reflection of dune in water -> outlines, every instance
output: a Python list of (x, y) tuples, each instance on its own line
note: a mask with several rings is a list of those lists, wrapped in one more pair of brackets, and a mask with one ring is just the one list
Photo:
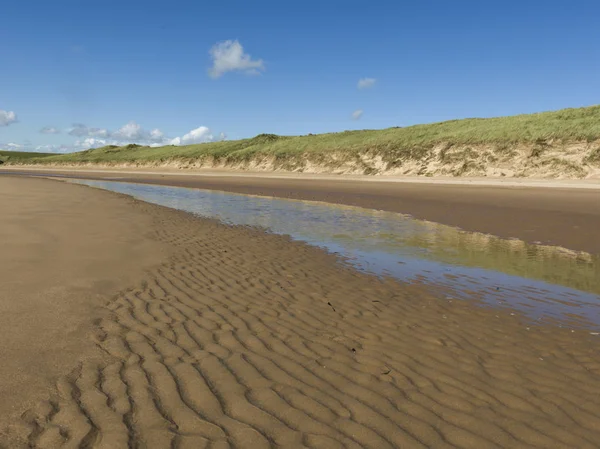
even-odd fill
[[(339, 243), (344, 243), (361, 246), (360, 240), (369, 240), (369, 245), (381, 251), (392, 253), (402, 252), (435, 261), (498, 271), (503, 273), (542, 281), (592, 293), (600, 293), (600, 257), (584, 252), (579, 252), (556, 246), (536, 244), (529, 244), (519, 239), (503, 239), (492, 235), (474, 232), (466, 232), (454, 227), (427, 221), (414, 220), (407, 216), (374, 210), (373, 216), (385, 221), (395, 220), (401, 222), (396, 225), (396, 232), (391, 232), (384, 225), (382, 231), (368, 232), (369, 227), (377, 228), (371, 223), (354, 228), (352, 232), (335, 232), (329, 236)], [(312, 232), (325, 236), (328, 230), (313, 228)], [(355, 208), (354, 213), (365, 214), (364, 210)], [(355, 218), (354, 222), (360, 222), (361, 218)]]
[[(436, 223), (412, 219), (407, 216), (374, 210), (370, 219), (365, 219), (365, 209), (354, 208), (353, 213), (359, 215), (350, 220), (355, 224), (349, 232), (340, 232), (341, 229), (324, 229), (319, 226), (311, 229), (311, 233), (319, 236), (366, 249), (366, 246), (390, 253), (403, 253), (441, 262), (481, 268), (564, 286), (592, 293), (600, 293), (600, 261), (598, 256), (554, 246), (527, 243), (517, 239), (504, 239), (488, 234), (463, 231), (457, 228)], [(375, 217), (385, 223), (373, 223)], [(365, 246), (360, 241), (369, 241)], [(395, 226), (389, 221), (396, 221)]]
[(429, 249), (428, 257), (441, 261), (494, 270), (509, 274), (543, 281), (593, 293), (600, 293), (600, 264), (597, 256), (553, 246), (528, 244), (517, 239), (501, 239), (494, 236), (478, 233), (470, 233), (443, 226), (437, 224), (437, 229), (424, 238), (418, 235), (412, 236), (405, 240), (404, 244)]

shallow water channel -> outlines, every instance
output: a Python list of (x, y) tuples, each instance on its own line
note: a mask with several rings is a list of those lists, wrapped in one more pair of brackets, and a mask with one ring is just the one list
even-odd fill
[(140, 200), (190, 212), (199, 216), (215, 218), (227, 224), (259, 226), (278, 234), (284, 234), (343, 256), (345, 260), (356, 268), (378, 275), (390, 276), (405, 282), (434, 285), (444, 298), (473, 299), (491, 306), (516, 308), (535, 321), (552, 322), (564, 327), (600, 329), (600, 257), (550, 246), (532, 245), (516, 239), (502, 239), (490, 235), (463, 231), (457, 228), (412, 218), (404, 214), (322, 203), (254, 196), (206, 190), (108, 181), (69, 180), (78, 183), (130, 195)]

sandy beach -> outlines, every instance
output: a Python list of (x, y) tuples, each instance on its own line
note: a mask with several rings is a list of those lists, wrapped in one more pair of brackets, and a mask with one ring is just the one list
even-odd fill
[[(548, 325), (532, 325), (510, 310), (501, 311), (447, 298), (431, 287), (405, 284), (352, 270), (321, 249), (246, 227), (233, 227), (107, 192), (53, 180), (0, 176), (0, 338), (0, 447), (15, 448), (378, 448), (596, 448), (600, 439), (600, 336)], [(407, 212), (457, 225), (462, 222), (502, 235), (554, 241), (570, 248), (599, 252), (597, 191), (580, 189), (576, 197), (562, 190), (532, 192), (512, 188), (491, 198), (482, 187), (468, 192), (467, 186), (405, 187), (390, 191), (379, 182), (352, 186), (298, 183), (294, 185), (262, 180), (246, 182), (209, 178), (193, 181), (197, 187), (379, 207)], [(193, 182), (145, 174), (135, 179), (155, 183)]]

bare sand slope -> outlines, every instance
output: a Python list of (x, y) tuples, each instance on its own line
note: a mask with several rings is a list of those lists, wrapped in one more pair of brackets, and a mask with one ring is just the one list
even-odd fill
[(151, 217), (131, 210), (132, 201), (91, 190), (77, 189), (61, 183), (37, 179), (1, 178), (0, 186), (0, 427), (49, 394), (59, 376), (67, 374), (78, 360), (98, 358), (103, 356), (88, 335), (93, 329), (92, 322), (98, 311), (115, 294), (141, 276), (144, 269), (167, 259), (168, 247), (144, 236), (153, 223)]
[[(334, 256), (290, 239), (243, 227), (230, 227), (151, 205), (136, 202), (131, 208), (132, 224), (141, 211), (153, 219), (154, 238), (173, 247), (172, 258), (113, 299), (97, 324), (94, 340), (108, 355), (105, 360), (83, 360), (69, 375), (59, 380), (57, 394), (23, 415), (23, 447), (60, 448), (329, 448), (596, 448), (600, 439), (600, 362), (597, 356), (600, 337), (550, 326), (529, 326), (517, 316), (439, 297), (434, 290), (380, 279), (342, 267)], [(104, 195), (109, 202), (117, 196), (80, 186), (65, 186), (73, 194)]]

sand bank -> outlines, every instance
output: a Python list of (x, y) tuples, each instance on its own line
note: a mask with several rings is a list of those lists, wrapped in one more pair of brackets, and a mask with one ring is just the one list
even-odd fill
[[(94, 244), (104, 236), (125, 236), (129, 227), (170, 248), (169, 260), (141, 275), (100, 309), (88, 315), (99, 318), (81, 333), (50, 340), (41, 334), (31, 335), (32, 346), (22, 347), (21, 358), (43, 341), (48, 350), (80, 340), (87, 329), (90, 339), (64, 362), (72, 371), (49, 390), (50, 400), (37, 403), (13, 428), (12, 437), (21, 437), (23, 447), (164, 448), (362, 448), (430, 447), (441, 448), (595, 448), (600, 440), (600, 364), (597, 358), (598, 336), (557, 327), (530, 325), (508, 311), (499, 312), (441, 296), (432, 288), (383, 280), (343, 267), (333, 255), (287, 238), (243, 227), (229, 227), (180, 212), (129, 200), (111, 193), (44, 180), (3, 179), (1, 190), (29, 192), (30, 227), (53, 217), (61, 248), (67, 239), (88, 247), (63, 258), (89, 279), (97, 279), (139, 263), (134, 256), (122, 253), (132, 236), (114, 247)], [(12, 271), (6, 280), (21, 272), (44, 272), (54, 259), (53, 252), (30, 247), (32, 257), (18, 265), (3, 263)], [(26, 226), (15, 226), (11, 241), (30, 238)], [(104, 357), (91, 358), (85, 345), (101, 347)], [(58, 294), (53, 301), (66, 315), (73, 305), (59, 306), (67, 294)], [(107, 215), (114, 218), (118, 233), (106, 233)], [(84, 323), (88, 316), (87, 300), (74, 321)], [(5, 203), (15, 211), (22, 210), (13, 193)], [(58, 285), (72, 282), (74, 276), (56, 273)], [(26, 320), (11, 333), (33, 333)], [(27, 395), (28, 384), (20, 384), (14, 396)], [(83, 207), (98, 223), (73, 212)], [(84, 253), (94, 266), (73, 262)], [(31, 370), (31, 384), (41, 374)], [(25, 254), (26, 245), (12, 255)]]
[[(530, 243), (536, 242), (600, 254), (600, 183), (591, 181), (507, 180), (475, 179), (471, 180), (370, 177), (342, 177), (281, 174), (245, 174), (220, 171), (188, 171), (106, 170), (77, 169), (64, 171), (38, 170), (32, 173), (51, 173), (93, 179), (117, 179), (123, 181), (191, 187), (286, 198), (322, 201), (410, 214), (417, 218), (459, 227), (468, 231), (487, 233), (506, 238), (514, 237)], [(12, 168), (8, 173), (27, 173)]]

